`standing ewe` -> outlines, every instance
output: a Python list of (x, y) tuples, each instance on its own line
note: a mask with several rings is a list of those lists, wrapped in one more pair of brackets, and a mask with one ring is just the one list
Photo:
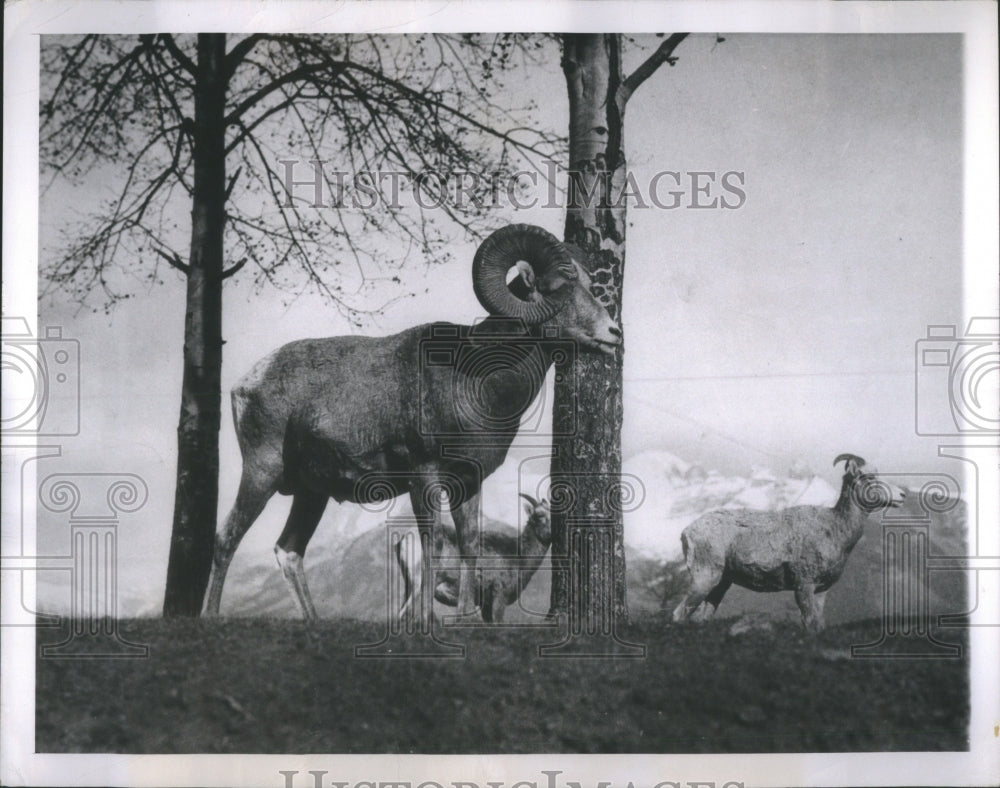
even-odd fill
[[(482, 566), (481, 575), (475, 580), (473, 588), (484, 622), (502, 624), (506, 607), (515, 603), (538, 569), (551, 544), (550, 509), (547, 500), (537, 501), (525, 494), (519, 493), (527, 502), (524, 507), (528, 519), (520, 538), (515, 530), (505, 525), (488, 529), (484, 527), (481, 534), (481, 550), (478, 555), (478, 564)], [(458, 576), (452, 571), (437, 572), (434, 599), (453, 608), (458, 605)], [(406, 613), (413, 600), (413, 576), (420, 568), (411, 564), (411, 558), (398, 543), (396, 550), (396, 559), (403, 576), (405, 595), (400, 610), (400, 616)], [(458, 555), (456, 530), (437, 521), (434, 534), (436, 555), (452, 558)]]
[(685, 558), (692, 581), (691, 590), (673, 612), (674, 622), (692, 618), (699, 608), (698, 618), (707, 618), (714, 614), (726, 592), (733, 583), (755, 591), (793, 590), (807, 631), (822, 631), (825, 593), (841, 576), (851, 551), (862, 536), (867, 515), (877, 509), (900, 506), (906, 493), (879, 480), (874, 469), (862, 473), (865, 461), (856, 455), (842, 454), (833, 463), (846, 462), (840, 497), (834, 507), (798, 506), (775, 512), (724, 510), (707, 513), (683, 530), (681, 538)]

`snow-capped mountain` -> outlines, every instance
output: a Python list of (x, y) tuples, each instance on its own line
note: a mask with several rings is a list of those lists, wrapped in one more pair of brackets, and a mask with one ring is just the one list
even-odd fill
[(645, 496), (641, 505), (625, 513), (625, 537), (627, 546), (652, 559), (673, 561), (682, 559), (680, 536), (685, 527), (706, 512), (718, 509), (742, 509), (775, 510), (795, 505), (833, 505), (839, 492), (822, 478), (797, 468), (787, 476), (778, 477), (766, 468), (755, 469), (749, 477), (723, 476), (713, 469), (707, 471), (700, 465), (687, 463), (666, 451), (652, 450), (641, 453), (623, 463), (623, 477), (641, 480)]
[[(632, 488), (624, 514), (629, 608), (635, 612), (672, 608), (688, 583), (679, 537), (685, 527), (706, 512), (720, 508), (774, 510), (799, 505), (832, 506), (840, 491), (799, 464), (780, 475), (767, 468), (756, 468), (747, 476), (726, 476), (662, 450), (641, 452), (623, 463), (623, 484)], [(380, 619), (395, 608), (387, 600), (387, 588), (400, 582), (388, 546), (386, 518), (404, 516), (411, 512), (405, 496), (382, 510), (345, 505), (329, 507), (310, 546), (306, 564), (313, 598), (320, 616)], [(264, 526), (249, 533), (231, 566), (220, 611), (226, 615), (297, 616), (297, 611), (273, 558), (270, 542), (276, 537)], [(826, 610), (829, 623), (880, 616), (883, 603), (882, 525), (873, 515), (838, 584), (830, 592)], [(519, 490), (538, 498), (548, 495), (549, 452), (514, 448), (507, 462), (483, 485), (482, 504), (486, 527), (524, 527)], [(121, 616), (158, 615), (162, 604), (162, 579), (143, 572), (137, 561), (120, 566), (118, 611)], [(932, 512), (929, 521), (930, 555), (966, 555), (966, 502), (961, 501), (947, 513)], [(718, 614), (726, 616), (749, 612), (798, 617), (791, 593), (760, 594), (734, 587), (727, 595)], [(929, 609), (934, 613), (961, 613), (967, 609), (965, 572), (932, 572), (929, 581)], [(65, 614), (71, 610), (67, 572), (38, 572), (38, 609)], [(526, 610), (545, 613), (551, 576), (547, 560), (521, 599)], [(510, 609), (506, 620), (515, 621), (530, 614)], [(909, 496), (906, 507), (921, 515), (915, 496)]]

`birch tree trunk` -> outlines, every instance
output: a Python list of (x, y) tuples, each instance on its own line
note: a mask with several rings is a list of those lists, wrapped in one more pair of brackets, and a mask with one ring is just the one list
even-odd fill
[[(573, 380), (556, 381), (554, 400), (554, 456), (552, 461), (553, 559), (569, 571), (554, 572), (549, 615), (568, 613), (571, 632), (611, 633), (615, 622), (627, 619), (622, 497), (629, 497), (621, 481), (621, 444), (624, 336), (621, 348), (613, 358), (578, 353)], [(633, 93), (664, 63), (674, 64), (673, 51), (688, 34), (679, 32), (668, 37), (630, 76), (622, 74), (622, 36), (615, 34), (568, 34), (563, 37), (563, 67), (569, 98), (569, 189), (564, 241), (578, 248), (591, 273), (593, 294), (621, 324), (626, 241), (626, 185), (630, 186), (624, 150), (624, 110)]]
[[(586, 353), (578, 353), (574, 378), (569, 385), (557, 383), (555, 391), (554, 456), (552, 464), (553, 498), (553, 555), (569, 557), (568, 566), (581, 577), (558, 571), (553, 575), (551, 613), (569, 612), (571, 624), (582, 615), (585, 627), (598, 626), (609, 617), (627, 618), (622, 514), (615, 503), (621, 468), (622, 380), (622, 349), (612, 358)], [(625, 162), (622, 147), (622, 119), (616, 98), (621, 79), (619, 35), (565, 35), (562, 65), (568, 89), (570, 113), (569, 152), (570, 180), (564, 240), (582, 250), (593, 279), (593, 293), (615, 320), (620, 322), (625, 243), (625, 206), (613, 204), (624, 178)], [(607, 524), (601, 529), (611, 542), (604, 545), (606, 560), (596, 560), (585, 541), (569, 540), (568, 522), (597, 521)], [(570, 584), (587, 590), (575, 605), (569, 606)], [(557, 506), (562, 484), (569, 508)]]

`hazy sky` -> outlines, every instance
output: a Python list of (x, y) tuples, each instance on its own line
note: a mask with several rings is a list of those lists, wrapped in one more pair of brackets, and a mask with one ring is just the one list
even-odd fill
[[(677, 49), (678, 65), (661, 69), (634, 95), (627, 112), (627, 156), (640, 185), (660, 171), (742, 172), (746, 202), (738, 210), (631, 209), (624, 295), (626, 407), (623, 441), (626, 458), (646, 449), (662, 449), (726, 473), (746, 473), (755, 465), (781, 472), (800, 460), (836, 484), (832, 458), (843, 451), (862, 454), (886, 470), (940, 470), (935, 441), (914, 435), (914, 348), (929, 324), (962, 323), (962, 54), (960, 37), (924, 35), (741, 35), (692, 36)], [(65, 445), (61, 465), (76, 470), (118, 468), (141, 474), (151, 486), (150, 516), (159, 546), (167, 542), (172, 508), (184, 307), (182, 278), (170, 271), (164, 285), (116, 308), (109, 316), (84, 312), (68, 301), (43, 302), (40, 325), (55, 324), (82, 342), (83, 434)], [(225, 292), (224, 392), (264, 354), (291, 339), (353, 332), (348, 323), (318, 298), (305, 295), (287, 305), (272, 291), (257, 295), (236, 276)], [(417, 264), (405, 280), (419, 294), (392, 307), (369, 331), (382, 334), (433, 319), (470, 321), (484, 314), (471, 292), (469, 271), (474, 245), (456, 251), (456, 263), (427, 270)], [(549, 65), (516, 86), (545, 98), (539, 121), (563, 132), (568, 111), (555, 48)], [(227, 406), (223, 415), (220, 518), (229, 510), (239, 476), (240, 461)], [(511, 216), (561, 233), (563, 210), (535, 208)], [(381, 301), (396, 294), (387, 288), (375, 295)]]

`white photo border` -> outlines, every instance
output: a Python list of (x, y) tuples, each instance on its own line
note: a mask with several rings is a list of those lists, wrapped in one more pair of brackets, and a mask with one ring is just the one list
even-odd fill
[[(26, 2), (5, 7), (4, 94), (3, 313), (36, 314), (38, 227), (38, 63), (40, 34), (79, 32), (347, 32), (410, 33), (430, 31), (675, 31), (739, 33), (961, 33), (964, 38), (965, 189), (964, 196), (964, 315), (997, 315), (998, 217), (998, 101), (996, 4), (989, 2), (669, 2), (413, 2), (240, 2), (152, 0), (148, 2)], [(987, 784), (1000, 775), (1000, 743), (995, 728), (1000, 719), (1000, 628), (980, 627), (970, 629), (972, 706), (969, 753), (873, 753), (717, 755), (465, 755), (443, 756), (379, 755), (161, 755), (34, 754), (35, 631), (29, 628), (4, 628), (2, 640), (2, 783), (6, 785), (93, 785), (180, 786), (285, 785), (281, 770), (298, 770), (301, 782), (309, 770), (327, 770), (326, 779), (347, 782), (409, 780), (415, 786), (425, 780), (447, 786), (451, 781), (545, 782), (544, 772), (562, 772), (560, 780), (649, 787), (663, 781), (755, 785)], [(20, 479), (4, 478), (4, 492), (16, 494)], [(979, 479), (980, 490), (999, 490), (996, 479)], [(997, 619), (997, 599), (991, 598), (984, 613)], [(995, 499), (979, 510), (997, 511)], [(993, 554), (1000, 554), (994, 535)]]

